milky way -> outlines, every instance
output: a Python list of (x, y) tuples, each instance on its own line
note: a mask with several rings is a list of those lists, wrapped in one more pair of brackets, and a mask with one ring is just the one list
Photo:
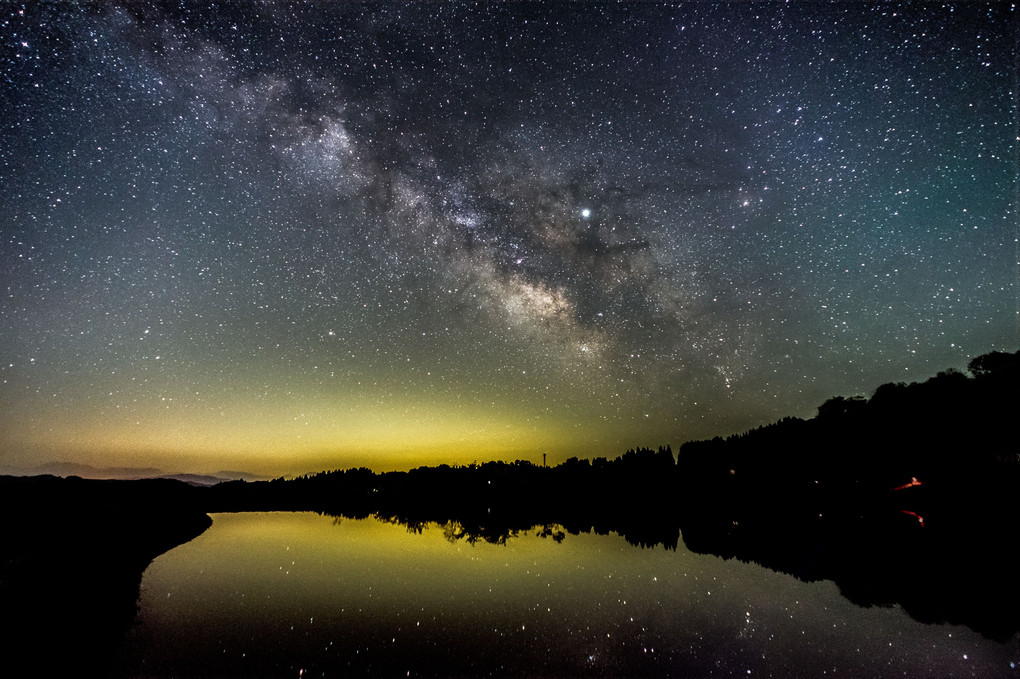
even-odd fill
[(3, 6), (0, 172), (2, 291), (0, 342), (0, 464), (25, 466), (55, 460), (212, 471), (233, 465), (280, 474), (362, 464), (379, 469), (502, 458), (560, 461), (737, 432), (789, 415), (807, 416), (830, 395), (868, 394), (882, 382), (920, 379), (992, 349), (1017, 349), (1017, 16), (1010, 4), (525, 4), (31, 4)]

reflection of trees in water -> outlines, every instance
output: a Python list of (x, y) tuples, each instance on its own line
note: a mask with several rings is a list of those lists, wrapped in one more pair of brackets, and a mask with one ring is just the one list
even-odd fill
[(443, 525), (443, 534), (445, 539), (450, 543), (454, 543), (463, 538), (465, 533), (461, 523), (453, 521), (449, 521)]
[(456, 543), (462, 540), (472, 544), (480, 541), (497, 545), (506, 545), (509, 540), (519, 536), (519, 530), (501, 527), (466, 526), (462, 523), (457, 521), (449, 521), (442, 525), (443, 537), (451, 543)]
[(552, 538), (553, 542), (560, 543), (565, 539), (566, 533), (562, 530), (550, 525), (544, 525), (536, 534), (537, 537), (544, 538)]
[(918, 622), (963, 624), (990, 638), (1006, 642), (1020, 632), (1020, 585), (1016, 579), (1017, 563), (1010, 546), (1015, 531), (1011, 523), (967, 510), (952, 518), (933, 506), (924, 526), (896, 508), (895, 500), (822, 516), (808, 511), (796, 512), (786, 507), (748, 506), (713, 516), (715, 507), (708, 506), (684, 515), (681, 526), (684, 544), (690, 551), (753, 563), (809, 581), (828, 580), (835, 582), (845, 598), (862, 607), (899, 605)]
[[(925, 623), (944, 622), (967, 625), (993, 639), (1007, 640), (1020, 631), (1015, 561), (1008, 551), (1010, 526), (970, 510), (953, 517), (929, 497), (922, 486), (910, 486), (902, 497), (894, 493), (872, 498), (869, 504), (846, 507), (827, 506), (819, 513), (819, 494), (778, 502), (768, 495), (738, 498), (729, 494), (707, 495), (689, 492), (665, 515), (633, 513), (616, 517), (613, 521), (533, 522), (530, 513), (516, 518), (506, 510), (492, 513), (500, 519), (481, 524), (469, 517), (433, 519), (425, 514), (375, 515), (379, 520), (404, 527), (411, 534), (422, 534), (426, 529), (439, 530), (449, 543), (507, 545), (510, 541), (529, 536), (562, 543), (570, 533), (618, 534), (630, 544), (642, 548), (677, 549), (682, 531), (684, 546), (691, 551), (753, 563), (809, 581), (832, 580), (846, 597), (861, 606), (899, 604), (916, 619)], [(924, 527), (898, 509), (900, 502), (920, 503), (931, 518)], [(991, 495), (1004, 495), (1011, 487), (1008, 477), (999, 481)]]
[[(740, 435), (683, 444), (675, 459), (670, 448), (631, 450), (618, 458), (570, 459), (552, 468), (523, 461), (435, 467), (379, 474), (367, 469), (337, 470), (286, 481), (220, 484), (208, 491), (208, 507), (215, 510), (308, 509), (355, 517), (378, 515), (420, 533), (429, 522), (442, 526), (447, 539), (501, 544), (529, 530), (556, 539), (545, 527), (560, 526), (563, 533), (618, 533), (634, 546), (677, 548), (682, 526), (685, 545), (692, 549), (753, 561), (808, 579), (833, 579), (853, 601), (864, 604), (901, 602), (921, 620), (955, 620), (993, 634), (1020, 629), (1020, 581), (1009, 570), (1014, 558), (1004, 552), (1020, 518), (1020, 474), (1015, 419), (1020, 391), (1020, 354), (991, 353), (971, 361), (968, 375), (951, 369), (921, 383), (880, 385), (871, 397), (836, 397), (821, 404), (814, 419), (788, 418)], [(968, 582), (959, 593), (944, 594), (949, 583)]]
[(330, 472), (288, 481), (222, 484), (210, 490), (220, 510), (257, 509), (307, 509), (354, 518), (373, 516), (403, 525), (411, 532), (420, 533), (430, 522), (441, 526), (456, 540), (499, 544), (537, 528), (538, 535), (563, 540), (555, 531), (545, 531), (544, 526), (559, 525), (565, 538), (567, 532), (619, 533), (635, 546), (676, 548), (678, 533), (675, 511), (677, 472), (672, 451), (668, 448), (632, 450), (612, 461), (601, 457), (591, 461), (574, 458), (556, 467), (545, 467), (526, 462), (491, 462), (463, 467), (445, 466), (379, 474), (360, 469)]
[[(488, 529), (477, 526), (466, 526), (462, 523), (457, 521), (449, 521), (440, 526), (445, 539), (452, 543), (463, 541), (473, 544), (480, 541), (497, 545), (505, 545), (511, 540), (530, 534), (543, 539), (552, 539), (555, 543), (560, 543), (566, 538), (566, 532), (560, 527), (554, 524), (534, 525), (525, 529), (495, 528)], [(417, 532), (421, 532), (420, 527)]]
[(1020, 475), (1015, 420), (1020, 390), (1020, 352), (980, 356), (968, 365), (972, 377), (951, 369), (921, 383), (881, 385), (871, 397), (829, 398), (811, 421), (791, 418), (736, 436), (684, 444), (674, 461), (670, 448), (633, 450), (616, 459), (569, 460), (553, 468), (524, 462), (416, 469), (410, 472), (375, 475), (369, 471), (335, 472), (297, 481), (291, 488), (305, 501), (313, 497), (343, 498), (351, 507), (389, 517), (418, 532), (430, 521), (442, 526), (447, 539), (501, 544), (526, 531), (557, 539), (549, 526), (560, 526), (561, 533), (618, 533), (634, 546), (677, 548), (681, 528), (688, 549), (756, 562), (807, 580), (833, 579), (849, 599), (863, 605), (900, 603), (919, 620), (960, 622), (999, 639), (1020, 629), (1020, 587), (1008, 539), (1020, 519)]
[[(454, 544), (462, 541), (472, 544), (480, 542), (496, 545), (505, 545), (512, 540), (529, 534), (544, 539), (551, 539), (558, 544), (564, 541), (567, 532), (557, 524), (535, 524), (524, 527), (514, 527), (490, 525), (486, 526), (467, 524), (458, 520), (435, 521), (426, 519), (392, 516), (383, 516), (376, 514), (375, 519), (388, 524), (403, 526), (409, 534), (420, 535), (428, 529), (435, 528), (441, 530), (445, 540)], [(333, 524), (338, 526), (347, 516), (333, 516)]]

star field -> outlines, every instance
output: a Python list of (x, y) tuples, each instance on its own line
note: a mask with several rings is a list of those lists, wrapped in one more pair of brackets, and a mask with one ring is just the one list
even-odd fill
[(868, 394), (881, 382), (920, 379), (989, 351), (1018, 345), (1017, 15), (1010, 3), (603, 4), (187, 3), (154, 5), (31, 3), (3, 6), (0, 53), (0, 261), (0, 465), (28, 465), (55, 460), (210, 471), (230, 467), (282, 474), (361, 465), (380, 469), (492, 459), (589, 457), (737, 432), (789, 415), (808, 416), (830, 395)]

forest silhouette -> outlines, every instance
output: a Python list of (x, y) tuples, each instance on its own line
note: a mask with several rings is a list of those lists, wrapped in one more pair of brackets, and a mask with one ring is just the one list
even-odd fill
[(919, 621), (963, 623), (993, 638), (1007, 639), (1020, 630), (1020, 590), (1010, 543), (1019, 519), (1020, 455), (1015, 428), (1020, 380), (1020, 353), (991, 352), (971, 360), (966, 373), (950, 369), (922, 382), (882, 384), (870, 397), (834, 397), (822, 403), (814, 419), (787, 418), (739, 435), (683, 444), (674, 456), (670, 447), (632, 449), (616, 459), (576, 459), (549, 468), (524, 461), (431, 467), (377, 474), (366, 468), (329, 471), (288, 480), (222, 483), (207, 490), (209, 511), (310, 510), (345, 517), (375, 516), (416, 529), (434, 522), (461, 539), (501, 543), (526, 530), (548, 535), (549, 526), (559, 525), (567, 532), (618, 533), (635, 546), (676, 548), (681, 537), (687, 549), (753, 562), (809, 580), (833, 579), (847, 597), (861, 605), (900, 604)]
[(8, 519), (8, 536), (0, 548), (0, 610), (7, 621), (22, 620), (5, 640), (4, 666), (11, 669), (42, 654), (54, 635), (74, 641), (74, 667), (99, 670), (133, 620), (142, 571), (155, 556), (200, 534), (210, 523), (205, 513), (278, 510), (309, 511), (352, 519), (373, 516), (417, 532), (432, 524), (440, 525), (448, 539), (502, 544), (525, 532), (560, 541), (568, 534), (617, 532), (633, 545), (676, 549), (680, 541), (692, 551), (752, 562), (808, 580), (832, 579), (849, 599), (861, 605), (899, 605), (920, 621), (965, 624), (989, 637), (1005, 641), (1020, 632), (1020, 588), (1012, 546), (1019, 517), (1020, 455), (1015, 428), (1020, 380), (1020, 353), (992, 352), (971, 360), (967, 374), (950, 369), (922, 382), (883, 384), (869, 397), (834, 397), (822, 403), (813, 419), (787, 418), (739, 435), (686, 443), (675, 452), (669, 447), (631, 449), (618, 458), (571, 459), (552, 467), (521, 461), (417, 468), (406, 472), (376, 473), (366, 468), (326, 471), (290, 479), (226, 482), (202, 488), (171, 480), (93, 481), (70, 477), (0, 477), (0, 506)]

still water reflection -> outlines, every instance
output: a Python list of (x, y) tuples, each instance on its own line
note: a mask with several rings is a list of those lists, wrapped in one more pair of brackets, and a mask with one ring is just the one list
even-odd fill
[(635, 548), (616, 535), (569, 535), (561, 542), (538, 535), (538, 528), (501, 545), (455, 540), (448, 527), (432, 525), (419, 534), (374, 519), (338, 520), (311, 513), (214, 514), (212, 527), (200, 537), (158, 558), (144, 574), (138, 618), (120, 665), (125, 677), (518, 676), (821, 677), (825, 676), (1020, 677), (1018, 645), (990, 642), (967, 628), (920, 625), (897, 608), (859, 608), (843, 599), (832, 583), (807, 583), (756, 566), (678, 550)]

